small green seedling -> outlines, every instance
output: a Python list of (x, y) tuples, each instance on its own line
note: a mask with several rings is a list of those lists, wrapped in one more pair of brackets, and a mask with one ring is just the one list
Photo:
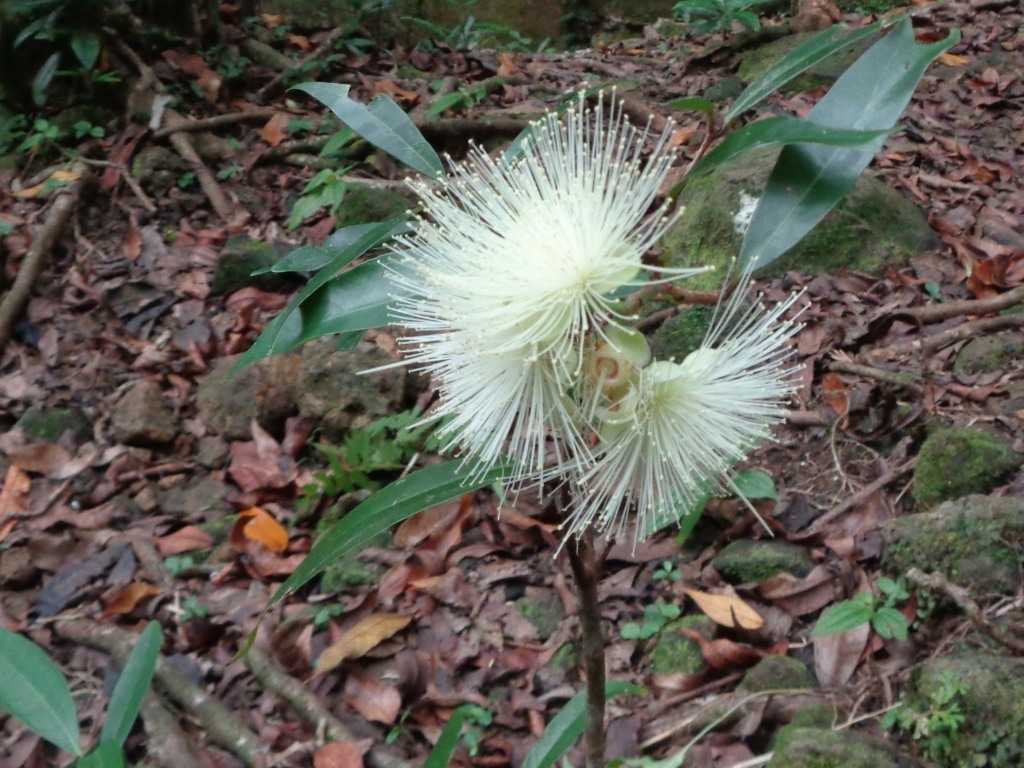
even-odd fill
[(623, 625), (621, 632), (622, 638), (628, 640), (636, 639), (645, 640), (649, 639), (660, 632), (668, 622), (677, 618), (682, 614), (678, 605), (672, 604), (660, 600), (655, 603), (645, 607), (643, 623), (629, 622)]
[(843, 633), (868, 623), (882, 639), (905, 641), (908, 635), (908, 625), (905, 616), (895, 606), (906, 601), (909, 597), (903, 576), (895, 581), (884, 576), (875, 583), (884, 596), (882, 600), (870, 593), (863, 593), (835, 605), (825, 612), (812, 632), (812, 636)]
[(681, 572), (676, 568), (674, 564), (666, 560), (657, 568), (653, 575), (653, 580), (658, 581), (677, 582), (681, 580), (682, 576)]

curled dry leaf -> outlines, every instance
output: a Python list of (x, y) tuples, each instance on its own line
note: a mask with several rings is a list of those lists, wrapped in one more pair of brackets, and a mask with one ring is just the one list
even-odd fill
[(792, 616), (797, 617), (818, 611), (833, 601), (837, 594), (839, 586), (836, 574), (826, 565), (818, 565), (805, 577), (801, 579), (787, 573), (781, 573), (764, 581), (757, 588), (762, 597), (773, 602)]
[(395, 723), (401, 710), (402, 704), (401, 693), (393, 686), (387, 685), (373, 678), (352, 673), (345, 681), (344, 700), (367, 720), (391, 725)]
[(0, 520), (9, 517), (21, 515), (26, 512), (28, 494), (30, 489), (31, 481), (27, 474), (13, 463), (8, 469), (4, 481), (3, 487), (0, 491)]
[(188, 525), (170, 534), (155, 538), (154, 542), (160, 555), (164, 558), (190, 551), (202, 550), (213, 546), (214, 540), (211, 535), (193, 525)]
[(380, 643), (405, 628), (413, 619), (409, 616), (391, 613), (380, 613), (371, 615), (363, 619), (342, 635), (340, 639), (323, 651), (316, 663), (316, 674), (321, 675), (335, 668), (344, 660), (361, 657)]
[(696, 631), (681, 627), (678, 631), (698, 643), (703, 657), (710, 667), (717, 670), (732, 670), (749, 668), (758, 662), (766, 655), (764, 651), (745, 644), (740, 644), (725, 638), (709, 640)]
[(274, 553), (282, 553), (288, 548), (289, 538), (287, 531), (270, 513), (259, 507), (252, 507), (240, 513), (231, 534), (232, 545), (239, 551), (246, 551), (245, 540), (258, 542)]
[(157, 586), (141, 582), (133, 582), (124, 586), (107, 605), (101, 614), (101, 618), (106, 618), (112, 615), (125, 615), (130, 613), (142, 602), (161, 594), (162, 590)]
[(332, 742), (323, 745), (313, 756), (313, 768), (363, 768), (364, 764), (362, 753), (366, 751), (359, 742)]
[(712, 621), (725, 627), (738, 627), (755, 631), (764, 625), (764, 620), (756, 611), (736, 596), (724, 594), (714, 594), (688, 589), (683, 590)]

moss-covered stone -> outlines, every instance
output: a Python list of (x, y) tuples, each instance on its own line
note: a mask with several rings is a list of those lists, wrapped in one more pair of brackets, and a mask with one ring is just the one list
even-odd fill
[(349, 226), (378, 222), (399, 216), (411, 207), (411, 201), (398, 193), (382, 189), (375, 189), (361, 184), (353, 184), (348, 187), (341, 205), (336, 214), (336, 225), (339, 229)]
[(900, 754), (893, 745), (850, 731), (838, 732), (830, 729), (805, 727), (790, 724), (784, 727), (777, 734), (771, 761), (767, 764), (769, 768), (919, 768), (923, 765), (912, 758)]
[(853, 13), (879, 15), (885, 14), (894, 9), (900, 7), (905, 7), (913, 4), (908, 0), (836, 0), (837, 7), (844, 13)]
[(651, 666), (654, 674), (681, 674), (696, 675), (703, 674), (707, 669), (707, 664), (696, 641), (679, 631), (681, 629), (693, 630), (707, 639), (712, 639), (718, 627), (705, 615), (693, 615), (684, 617), (666, 626), (657, 636), (651, 651)]
[(943, 501), (976, 493), (988, 493), (1009, 477), (1024, 461), (1024, 457), (1016, 453), (1008, 442), (981, 429), (970, 427), (956, 427), (937, 430), (927, 438), (920, 449), (914, 474), (913, 496), (921, 507), (926, 508)]
[(196, 400), (200, 417), (208, 430), (232, 439), (246, 439), (251, 436), (251, 424), (253, 420), (266, 430), (275, 433), (289, 416), (298, 411), (296, 384), (302, 360), (298, 354), (283, 354), (260, 360), (231, 375), (240, 356), (231, 356), (219, 359), (199, 384)]
[(804, 689), (817, 687), (816, 680), (808, 668), (799, 660), (787, 656), (771, 655), (764, 658), (748, 671), (744, 676), (738, 687), (741, 690), (752, 692), (786, 689)]
[(540, 639), (545, 642), (557, 629), (565, 618), (566, 614), (561, 601), (554, 590), (528, 586), (523, 596), (514, 602), (517, 610), (534, 626)]
[(955, 582), (977, 593), (1015, 594), (1020, 585), (1019, 563), (1022, 550), (1020, 543), (1024, 538), (1024, 501), (1012, 498), (974, 495), (947, 502), (928, 512), (900, 517), (887, 523), (882, 530), (885, 544), (882, 561), (884, 568), (894, 576), (903, 574), (913, 566), (927, 572), (940, 571)]
[(1011, 364), (1024, 357), (1024, 334), (1011, 334), (999, 336), (983, 336), (972, 339), (959, 351), (954, 364), (954, 370), (959, 373), (974, 374), (1004, 370)]
[(799, 707), (789, 725), (800, 727), (826, 728), (831, 729), (837, 721), (837, 715), (834, 707), (821, 703), (810, 703)]
[(666, 320), (648, 340), (654, 358), (661, 360), (673, 359), (681, 360), (701, 345), (710, 327), (713, 311), (712, 307), (696, 306)]
[(546, 666), (564, 670), (575, 668), (579, 659), (578, 649), (571, 643), (566, 643), (558, 648), (552, 656)]
[[(923, 213), (906, 197), (882, 181), (863, 174), (843, 201), (798, 244), (758, 273), (768, 277), (779, 277), (791, 269), (810, 274), (834, 273), (843, 267), (873, 273), (884, 266), (897, 266), (938, 242)], [(778, 153), (761, 151), (745, 155), (726, 165), (690, 181), (679, 197), (686, 210), (665, 236), (668, 263), (675, 267), (715, 266), (715, 271), (687, 279), (687, 287), (696, 290), (718, 290), (730, 263), (739, 253), (743, 235)]]
[[(384, 566), (360, 559), (358, 551), (349, 553), (331, 562), (324, 570), (321, 579), (320, 588), (323, 593), (343, 593), (354, 587), (378, 583), (385, 572)], [(344, 516), (337, 508), (333, 508), (331, 514), (325, 516), (317, 526), (317, 540)], [(363, 547), (386, 548), (391, 542), (391, 533), (384, 532), (370, 539)]]
[(781, 573), (788, 573), (799, 578), (806, 576), (813, 568), (813, 562), (805, 548), (793, 543), (777, 540), (739, 540), (729, 544), (712, 560), (711, 564), (727, 582), (735, 584), (742, 583), (758, 583)]
[(34, 406), (27, 409), (17, 421), (15, 427), (21, 429), (31, 441), (55, 442), (69, 431), (78, 442), (89, 439), (92, 434), (92, 425), (82, 412), (76, 408), (43, 408)]
[[(946, 734), (942, 747), (942, 766), (983, 766), (987, 768), (1017, 768), (1024, 764), (1024, 660), (980, 651), (965, 651), (946, 657), (929, 659), (912, 674), (904, 706), (920, 714), (929, 715), (938, 709), (956, 705), (963, 720), (953, 733)], [(944, 698), (949, 695), (951, 684), (955, 684), (956, 694), (951, 702), (944, 704)]]
[(282, 290), (295, 280), (294, 273), (263, 272), (254, 276), (255, 271), (268, 269), (278, 262), (284, 254), (266, 242), (245, 237), (237, 237), (229, 239), (218, 256), (211, 285), (211, 292), (215, 294), (228, 293), (250, 286), (267, 291)]

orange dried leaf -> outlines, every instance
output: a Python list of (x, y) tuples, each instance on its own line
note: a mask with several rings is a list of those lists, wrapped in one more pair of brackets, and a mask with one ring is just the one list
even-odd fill
[(133, 582), (124, 586), (107, 605), (102, 613), (102, 619), (116, 614), (122, 615), (131, 613), (141, 602), (161, 594), (162, 590), (157, 586), (140, 582)]
[(737, 597), (729, 595), (718, 595), (689, 589), (684, 591), (711, 620), (723, 626), (755, 630), (764, 625), (764, 619), (752, 608)]
[(16, 465), (12, 464), (8, 469), (4, 481), (3, 487), (0, 491), (0, 519), (23, 514), (27, 508), (27, 499), (31, 483), (29, 476)]
[(261, 137), (270, 147), (276, 147), (288, 137), (287, 127), (290, 119), (288, 114), (283, 112), (278, 112), (273, 115), (263, 127), (261, 131)]
[(260, 507), (253, 507), (242, 511), (239, 515), (238, 525), (241, 525), (241, 533), (245, 538), (262, 544), (269, 550), (276, 553), (284, 552), (288, 548), (289, 542), (289, 536), (286, 529), (269, 513)]
[(184, 527), (173, 533), (159, 537), (154, 540), (161, 557), (168, 557), (185, 552), (207, 549), (214, 544), (213, 536), (194, 526), (190, 525)]
[(391, 613), (379, 613), (366, 617), (342, 635), (340, 639), (323, 651), (316, 663), (316, 674), (323, 674), (335, 668), (344, 660), (361, 657), (381, 643), (406, 627), (412, 620), (410, 616)]
[(968, 62), (968, 58), (955, 54), (947, 53), (943, 53), (937, 58), (942, 65), (949, 66), (963, 66)]
[(79, 174), (61, 170), (57, 170), (45, 181), (38, 184), (32, 187), (15, 192), (13, 196), (28, 199), (36, 198), (46, 191), (54, 188), (52, 183), (60, 182), (58, 187), (76, 180), (79, 178)]
[(314, 768), (363, 768), (364, 764), (361, 751), (358, 745), (352, 742), (331, 742), (325, 744), (314, 754), (313, 761)]

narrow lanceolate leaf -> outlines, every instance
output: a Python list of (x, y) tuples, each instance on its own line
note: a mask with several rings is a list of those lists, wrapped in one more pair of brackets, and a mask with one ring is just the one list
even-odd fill
[(424, 764), (422, 768), (449, 768), (451, 760), (458, 745), (461, 731), (465, 716), (461, 708), (456, 708), (452, 713), (450, 718), (434, 747)]
[[(743, 241), (739, 260), (741, 269), (761, 267), (775, 260), (801, 239), (840, 201), (872, 159), (872, 152), (821, 145), (795, 144), (784, 148), (773, 170)], [(944, 41), (926, 45), (916, 44), (910, 18), (905, 18), (890, 34), (874, 45), (850, 67), (808, 115), (808, 119), (822, 126), (864, 131), (890, 130), (907, 105), (920, 78), (932, 60), (957, 42), (960, 35), (955, 31)]]
[(743, 112), (755, 106), (768, 96), (791, 80), (835, 53), (879, 31), (879, 24), (874, 24), (852, 31), (844, 26), (832, 26), (795, 48), (761, 75), (738, 97), (722, 122), (726, 125)]
[(19, 720), (29, 729), (54, 745), (76, 756), (82, 755), (76, 712), (65, 678), (42, 649), (23, 636), (0, 627), (0, 707)]
[(133, 649), (112, 693), (101, 735), (101, 743), (113, 744), (118, 753), (126, 740), (139, 713), (144, 696), (150, 685), (161, 646), (161, 632), (159, 623), (154, 621), (148, 623)]
[(329, 108), (347, 125), (370, 143), (415, 169), (430, 176), (437, 176), (443, 173), (442, 161), (405, 112), (386, 96), (378, 96), (368, 107), (348, 97), (350, 86), (336, 83), (306, 83), (295, 87), (318, 99)]
[(452, 461), (415, 471), (380, 490), (350, 512), (320, 538), (302, 563), (275, 593), (266, 610), (271, 610), (288, 594), (297, 589), (319, 574), (330, 564), (344, 555), (359, 548), (375, 536), (422, 510), (501, 480), (509, 468), (500, 464), (483, 473), (475, 473), (461, 461)]
[[(343, 319), (348, 309), (350, 301), (355, 312), (365, 313), (366, 309), (360, 295), (367, 290), (366, 278), (368, 270), (361, 272), (356, 268), (339, 275), (337, 271), (405, 227), (408, 216), (404, 215), (374, 225), (363, 233), (344, 249), (332, 256), (331, 260), (313, 277), (296, 297), (265, 329), (236, 365), (234, 371), (259, 359), (288, 351), (302, 342), (317, 337), (306, 329), (302, 314), (295, 311), (322, 288), (332, 281), (336, 281), (331, 290), (331, 305)], [(383, 269), (376, 273), (383, 279)]]
[(753, 122), (731, 134), (712, 151), (698, 162), (690, 173), (694, 175), (704, 173), (746, 152), (757, 149), (796, 143), (807, 143), (849, 148), (874, 154), (879, 152), (890, 130), (854, 130), (827, 127), (816, 123), (809, 119), (803, 119), (790, 116), (775, 116)]
[[(551, 768), (558, 760), (578, 739), (583, 732), (585, 724), (586, 700), (586, 691), (581, 691), (566, 703), (563, 707), (552, 719), (542, 735), (523, 762), (521, 768)], [(634, 684), (620, 681), (607, 681), (605, 688), (606, 699), (623, 694), (643, 694), (644, 689)]]

